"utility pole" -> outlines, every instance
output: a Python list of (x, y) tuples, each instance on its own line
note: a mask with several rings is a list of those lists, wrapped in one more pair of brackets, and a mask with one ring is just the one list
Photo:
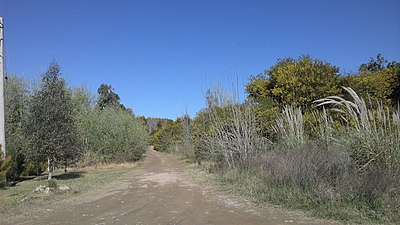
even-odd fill
[(4, 36), (3, 32), (4, 26), (3, 17), (0, 17), (0, 143), (3, 154), (2, 155), (3, 159), (7, 158), (6, 157), (5, 128), (5, 119), (4, 100), (4, 82), (5, 78), (4, 77)]

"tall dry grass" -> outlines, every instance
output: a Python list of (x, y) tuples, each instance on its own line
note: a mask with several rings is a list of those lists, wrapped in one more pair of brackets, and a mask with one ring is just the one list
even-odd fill
[(304, 143), (306, 139), (304, 129), (304, 122), (302, 113), (301, 108), (296, 108), (292, 106), (286, 106), (282, 111), (280, 116), (275, 120), (275, 124), (272, 128), (274, 132), (278, 135), (282, 142), (286, 144), (291, 147), (293, 147)]
[[(351, 88), (345, 88), (353, 99), (349, 100), (336, 96), (332, 96), (316, 101), (320, 110), (303, 113), (301, 109), (288, 106), (284, 108), (268, 132), (275, 132), (277, 138), (274, 143), (262, 136), (258, 119), (251, 105), (238, 103), (235, 98), (224, 93), (222, 98), (214, 95), (214, 99), (219, 99), (217, 105), (209, 104), (205, 111), (207, 115), (201, 121), (206, 128), (201, 136), (201, 151), (207, 155), (206, 159), (220, 167), (220, 180), (223, 184), (257, 202), (270, 202), (284, 205), (291, 208), (302, 209), (320, 217), (333, 218), (356, 223), (400, 223), (400, 188), (399, 176), (400, 128), (399, 109), (395, 110), (386, 108), (380, 103), (373, 104), (362, 99)], [(219, 91), (211, 92), (218, 95)]]
[(220, 89), (215, 89), (212, 93), (212, 99), (219, 99), (219, 106), (210, 106), (206, 109), (208, 116), (204, 122), (204, 123), (211, 124), (211, 130), (200, 138), (204, 148), (208, 150), (208, 158), (210, 159), (220, 166), (225, 166), (230, 169), (243, 169), (251, 167), (257, 156), (257, 153), (265, 150), (270, 142), (266, 138), (261, 136), (257, 123), (255, 115), (251, 108), (245, 104), (240, 104), (236, 94), (230, 95)]
[[(374, 164), (382, 165), (386, 167), (390, 170), (395, 170), (399, 169), (400, 163), (400, 118), (399, 109), (392, 110), (386, 107), (380, 102), (372, 103), (371, 101), (367, 102), (349, 87), (344, 87), (353, 100), (347, 100), (337, 96), (332, 96), (315, 101), (319, 106), (334, 105), (333, 110), (339, 113), (342, 119), (343, 126), (343, 130), (336, 131), (342, 144), (347, 145), (352, 151), (352, 156), (360, 171)], [(333, 121), (329, 121), (325, 126), (330, 127)]]

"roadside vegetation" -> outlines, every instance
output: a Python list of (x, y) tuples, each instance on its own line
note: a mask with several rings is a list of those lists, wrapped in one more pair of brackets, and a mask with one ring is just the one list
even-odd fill
[[(1, 190), (0, 191), (1, 206), (0, 209), (0, 223), (10, 224), (20, 216), (25, 217), (32, 215), (36, 215), (59, 209), (94, 199), (101, 198), (109, 186), (113, 185), (130, 171), (137, 166), (137, 163), (129, 163), (89, 166), (82, 168), (72, 168), (68, 173), (64, 173), (64, 169), (55, 169), (52, 180), (48, 180), (46, 172), (39, 176), (30, 176), (24, 177), (24, 181), (16, 184), (16, 186)], [(47, 187), (48, 185), (52, 188), (50, 193), (38, 191), (39, 187)], [(57, 189), (56, 187), (69, 187), (68, 190)]]
[[(53, 61), (49, 67), (48, 71), (43, 74), (37, 83), (31, 83), (15, 75), (8, 76), (5, 85), (6, 148), (8, 157), (0, 162), (1, 175), (6, 173), (7, 181), (7, 189), (19, 189), (15, 185), (33, 176), (41, 177), (46, 170), (47, 179), (51, 180), (55, 169), (62, 169), (66, 174), (71, 167), (77, 169), (92, 166), (114, 163), (134, 162), (141, 159), (147, 148), (149, 138), (146, 129), (130, 109), (121, 104), (119, 96), (110, 85), (102, 84), (98, 89), (97, 95), (92, 94), (85, 87), (69, 87), (62, 77), (60, 66)], [(0, 190), (3, 193), (8, 191)], [(1, 181), (4, 187), (3, 179)]]
[(305, 56), (282, 59), (262, 73), (252, 77), (246, 85), (247, 97), (244, 102), (240, 102), (235, 91), (225, 91), (220, 88), (212, 88), (205, 94), (206, 106), (192, 119), (186, 115), (176, 120), (167, 122), (152, 132), (151, 142), (157, 150), (178, 153), (210, 173), (215, 181), (225, 189), (243, 195), (260, 204), (271, 203), (293, 209), (300, 209), (318, 217), (338, 220), (351, 223), (400, 223), (400, 113), (399, 109), (400, 85), (400, 63), (387, 61), (380, 55), (361, 65), (358, 72), (353, 74), (339, 74), (339, 68), (324, 61)]

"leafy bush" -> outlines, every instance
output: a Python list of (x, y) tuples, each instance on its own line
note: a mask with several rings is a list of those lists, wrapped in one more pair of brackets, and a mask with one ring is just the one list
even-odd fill
[[(160, 128), (155, 131), (152, 137), (151, 143), (155, 148), (155, 150), (160, 151), (167, 151), (172, 152), (174, 148), (178, 148), (181, 150), (177, 151), (186, 157), (192, 157), (191, 151), (193, 151), (192, 140), (192, 124), (191, 126), (192, 121), (186, 113), (185, 115), (176, 119), (176, 121), (172, 121), (164, 120), (166, 123), (161, 126)], [(186, 149), (188, 151), (185, 154)]]
[(167, 124), (163, 126), (155, 132), (151, 141), (151, 143), (155, 148), (155, 150), (160, 151), (167, 151), (168, 148), (173, 145), (178, 144), (182, 142), (182, 128), (179, 124), (174, 122), (175, 121), (172, 121)]
[(8, 152), (9, 156), (12, 158), (9, 164), (9, 169), (7, 173), (7, 180), (10, 181), (14, 181), (18, 180), (24, 169), (24, 158), (23, 154), (20, 153)]
[(74, 89), (72, 100), (75, 111), (75, 123), (77, 124), (81, 149), (78, 151), (84, 154), (83, 160), (85, 165), (99, 163), (120, 162), (135, 161), (140, 159), (147, 148), (149, 138), (145, 127), (140, 120), (136, 118), (131, 109), (126, 109), (123, 105), (119, 103), (119, 99), (114, 92), (110, 93), (111, 86), (102, 85), (103, 88), (106, 88), (105, 95), (110, 94), (116, 98), (118, 104), (113, 101), (103, 101), (109, 97), (101, 99), (103, 107), (99, 107), (99, 103), (98, 99), (82, 87)]
[(314, 59), (307, 55), (301, 56), (297, 59), (290, 58), (279, 59), (276, 64), (271, 67), (262, 74), (251, 78), (249, 83), (246, 86), (246, 90), (249, 94), (249, 97), (258, 102), (267, 97), (271, 98), (277, 104), (282, 107), (288, 105), (306, 108), (311, 106), (313, 101), (326, 96), (327, 95), (338, 95), (342, 92), (339, 87), (339, 75), (338, 77), (339, 68), (328, 63), (318, 59)]
[[(11, 156), (7, 156), (4, 160), (2, 157), (2, 154), (0, 154), (0, 186), (3, 186), (4, 184), (4, 178), (9, 170), (10, 168), (9, 163), (10, 165), (11, 158), (12, 160)], [(0, 146), (0, 150), (1, 152), (1, 148)]]
[(113, 108), (110, 107), (104, 110), (92, 109), (82, 118), (79, 126), (80, 132), (83, 136), (85, 156), (86, 163), (94, 162), (118, 162), (135, 161), (140, 159), (146, 150), (148, 145), (148, 135), (144, 126), (137, 121), (131, 113), (117, 107)]
[(39, 163), (28, 163), (24, 165), (24, 168), (21, 174), (23, 176), (38, 176), (45, 171), (46, 171), (47, 167), (48, 167), (47, 163), (41, 162)]

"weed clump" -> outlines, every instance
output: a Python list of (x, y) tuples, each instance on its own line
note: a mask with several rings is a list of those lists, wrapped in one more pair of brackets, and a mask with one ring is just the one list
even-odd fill
[(47, 187), (51, 188), (56, 189), (58, 186), (57, 182), (53, 179), (52, 180), (48, 180), (47, 185)]
[(358, 223), (380, 223), (385, 222), (400, 223), (400, 181), (400, 110), (386, 108), (380, 103), (366, 102), (350, 88), (345, 88), (352, 100), (334, 96), (315, 101), (316, 105), (312, 109), (307, 111), (291, 106), (286, 106), (276, 118), (267, 132), (261, 130), (253, 105), (247, 102), (242, 104), (236, 103), (234, 97), (230, 98), (226, 95), (216, 96), (210, 99), (219, 99), (218, 105), (209, 104), (208, 108), (201, 113), (201, 123), (195, 123), (193, 130), (200, 130), (194, 138), (194, 155), (209, 172), (214, 172), (219, 175), (220, 181), (232, 190), (244, 194), (256, 202), (261, 203), (269, 202), (307, 211), (319, 217), (336, 219)]

